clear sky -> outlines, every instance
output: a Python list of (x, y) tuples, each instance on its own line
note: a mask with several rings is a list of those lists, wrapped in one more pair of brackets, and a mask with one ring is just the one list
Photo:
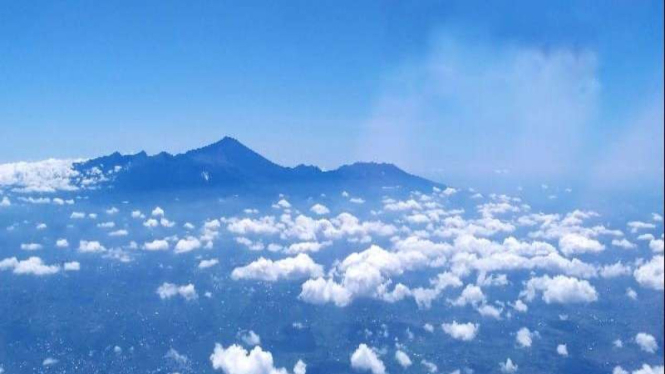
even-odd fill
[(0, 162), (95, 156), (116, 151), (180, 152), (231, 135), (273, 160), (286, 165), (308, 163), (330, 168), (356, 160), (392, 161), (405, 169), (446, 182), (475, 183), (487, 178), (512, 178), (536, 183), (663, 184), (663, 1), (323, 1), (158, 1), (5, 1), (0, 8)]

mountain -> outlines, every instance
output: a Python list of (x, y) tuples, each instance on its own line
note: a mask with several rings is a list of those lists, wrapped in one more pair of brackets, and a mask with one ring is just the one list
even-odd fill
[(314, 166), (300, 165), (292, 168), (279, 165), (269, 160), (232, 138), (226, 137), (218, 142), (180, 154), (174, 155), (164, 152), (149, 157), (144, 151), (133, 155), (123, 155), (116, 153), (76, 164), (74, 168), (84, 176), (96, 177), (103, 186), (120, 191), (157, 191), (185, 189), (225, 190), (231, 192), (236, 192), (253, 190), (290, 189), (310, 190), (314, 188), (324, 191), (357, 187), (368, 188), (400, 187), (412, 189), (428, 190), (434, 187), (443, 187), (443, 185), (412, 175), (391, 164), (379, 163), (357, 163), (346, 165), (332, 171), (324, 171)]

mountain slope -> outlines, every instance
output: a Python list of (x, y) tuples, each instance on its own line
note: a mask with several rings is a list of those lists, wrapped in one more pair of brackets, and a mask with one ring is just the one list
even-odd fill
[(299, 188), (304, 189), (317, 188), (323, 190), (362, 187), (368, 188), (401, 186), (412, 189), (430, 189), (435, 186), (443, 187), (439, 184), (410, 174), (391, 164), (377, 163), (357, 163), (329, 171), (323, 171), (317, 167), (301, 165), (293, 168), (284, 167), (274, 163), (232, 138), (226, 137), (218, 142), (177, 155), (172, 155), (164, 152), (149, 157), (144, 151), (133, 155), (123, 155), (116, 153), (74, 165), (76, 170), (85, 175), (93, 173), (102, 173), (107, 176), (105, 186), (120, 191), (133, 191), (172, 190), (192, 188), (237, 191), (245, 191), (255, 189)]

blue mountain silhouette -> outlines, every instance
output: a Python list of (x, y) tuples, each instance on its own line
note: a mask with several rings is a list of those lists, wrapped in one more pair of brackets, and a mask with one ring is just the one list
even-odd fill
[(95, 168), (109, 176), (108, 186), (120, 191), (132, 191), (171, 190), (192, 188), (201, 189), (217, 189), (233, 191), (241, 191), (249, 189), (265, 190), (290, 188), (303, 189), (317, 188), (324, 190), (358, 187), (374, 188), (397, 187), (412, 189), (429, 190), (434, 187), (442, 188), (442, 185), (408, 173), (394, 165), (385, 163), (359, 162), (329, 171), (324, 171), (315, 166), (300, 165), (295, 167), (285, 167), (272, 162), (233, 138), (226, 137), (218, 142), (180, 154), (174, 155), (164, 152), (151, 156), (143, 152), (131, 155), (122, 155), (118, 152), (76, 164), (75, 169), (86, 174)]

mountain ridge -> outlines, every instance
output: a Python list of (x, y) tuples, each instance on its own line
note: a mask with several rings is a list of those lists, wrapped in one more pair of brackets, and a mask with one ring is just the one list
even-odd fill
[(234, 190), (263, 189), (270, 187), (318, 187), (324, 189), (358, 186), (363, 187), (373, 187), (400, 186), (415, 189), (428, 189), (446, 186), (409, 173), (390, 163), (366, 162), (355, 162), (326, 172), (317, 166), (300, 164), (294, 167), (286, 167), (273, 162), (234, 138), (224, 137), (219, 141), (175, 155), (163, 152), (150, 156), (144, 151), (133, 154), (123, 155), (117, 152), (75, 164), (75, 169), (83, 174), (90, 173), (103, 173), (107, 185), (118, 190), (163, 190), (189, 188), (206, 188)]

